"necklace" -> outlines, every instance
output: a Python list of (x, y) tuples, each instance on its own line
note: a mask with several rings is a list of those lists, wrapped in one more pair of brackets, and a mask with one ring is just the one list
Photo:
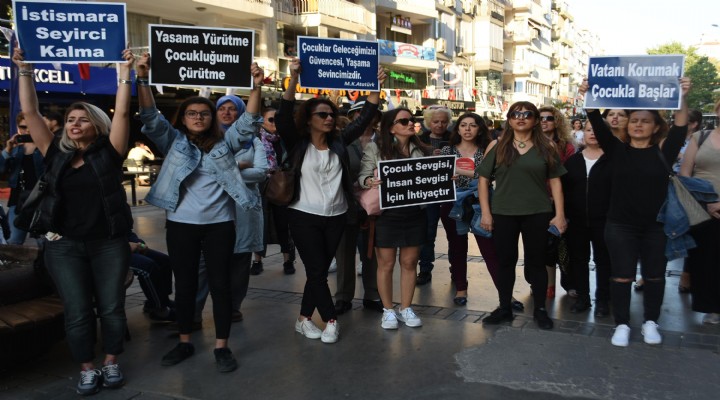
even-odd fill
[(516, 143), (517, 143), (517, 147), (522, 149), (526, 147), (526, 144), (524, 144), (530, 140), (530, 138), (529, 138), (523, 141), (519, 140), (520, 139), (513, 138)]

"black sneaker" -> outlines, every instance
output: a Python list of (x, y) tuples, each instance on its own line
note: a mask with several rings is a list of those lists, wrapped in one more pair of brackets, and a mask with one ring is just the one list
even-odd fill
[(424, 285), (428, 283), (432, 280), (432, 276), (431, 272), (425, 272), (421, 271), (418, 275), (416, 279), (416, 285)]
[(263, 272), (263, 265), (262, 261), (253, 261), (250, 270), (250, 274), (253, 275), (258, 275)]
[(183, 361), (188, 358), (194, 354), (194, 347), (192, 343), (188, 343), (180, 342), (178, 345), (165, 355), (162, 359), (161, 366), (172, 366), (177, 364)]
[(96, 369), (87, 370), (81, 371), (79, 382), (78, 381), (76, 392), (81, 395), (92, 395), (98, 393), (100, 389), (101, 377), (102, 375), (100, 371)]
[(125, 382), (124, 377), (120, 369), (118, 364), (109, 364), (102, 367), (103, 387), (110, 388), (112, 389), (121, 387)]
[(490, 315), (486, 317), (482, 320), (483, 324), (495, 325), (506, 321), (511, 322), (514, 318), (512, 310), (506, 309), (498, 308), (489, 314)]
[(511, 301), (511, 306), (513, 310), (521, 312), (524, 311), (524, 304), (521, 302), (513, 298)]
[(570, 310), (571, 313), (581, 313), (586, 311), (590, 309), (591, 307), (591, 301), (589, 296), (580, 296), (575, 302), (572, 306)]
[(283, 263), (283, 268), (284, 274), (289, 275), (293, 274), (297, 271), (296, 270), (294, 266), (294, 261), (289, 260)]
[(601, 318), (609, 316), (610, 313), (609, 308), (608, 302), (602, 301), (596, 301), (595, 308), (594, 316), (597, 318)]
[(174, 309), (168, 307), (164, 307), (164, 308), (151, 311), (149, 315), (150, 320), (159, 321), (169, 322), (176, 321), (176, 314)]
[(231, 372), (237, 369), (238, 365), (237, 362), (229, 348), (215, 348), (214, 351), (218, 371), (222, 373)]
[(537, 324), (540, 329), (548, 330), (553, 328), (554, 324), (552, 320), (549, 317), (545, 308), (539, 308), (534, 310), (533, 314), (533, 318)]
[(370, 300), (364, 299), (363, 302), (363, 308), (369, 310), (383, 313), (383, 307), (382, 303), (378, 300)]

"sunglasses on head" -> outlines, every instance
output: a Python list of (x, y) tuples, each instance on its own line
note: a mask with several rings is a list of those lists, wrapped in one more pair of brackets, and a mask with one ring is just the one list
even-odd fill
[(401, 126), (406, 126), (411, 123), (414, 124), (415, 122), (414, 118), (400, 118), (402, 119), (398, 119), (393, 122), (393, 125), (398, 124), (403, 125)]
[(521, 119), (519, 118), (528, 119), (534, 117), (534, 113), (531, 111), (515, 111), (511, 113), (510, 117), (513, 119)]
[(555, 117), (553, 116), (542, 116), (541, 115), (540, 120), (544, 122), (548, 121), (552, 122), (555, 121)]
[(314, 115), (316, 115), (322, 119), (327, 119), (328, 115), (329, 116), (334, 119), (336, 118), (336, 114), (331, 112), (315, 112), (311, 114)]

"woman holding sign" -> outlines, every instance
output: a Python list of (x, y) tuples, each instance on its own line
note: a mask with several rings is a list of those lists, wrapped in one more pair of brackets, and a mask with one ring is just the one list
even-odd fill
[[(357, 218), (358, 210), (354, 200), (347, 147), (362, 134), (377, 113), (380, 92), (371, 92), (367, 99), (359, 117), (354, 120), (339, 134), (337, 124), (339, 111), (332, 101), (322, 98), (311, 99), (300, 105), (293, 120), (295, 94), (301, 68), (300, 60), (296, 58), (291, 61), (289, 83), (275, 117), (278, 132), (288, 148), (289, 160), (296, 173), (294, 195), (288, 207), (288, 215), (292, 237), (306, 270), (306, 281), (299, 316), (295, 324), (295, 331), (310, 339), (320, 339), (325, 343), (335, 343), (339, 337), (339, 326), (336, 320), (337, 314), (327, 280), (329, 268), (341, 239), (348, 218)], [(316, 308), (327, 327), (322, 332), (313, 322), (311, 317)], [(381, 86), (386, 77), (384, 70), (379, 68), (377, 77)]]
[[(508, 123), (501, 139), (491, 143), (479, 168), (480, 179), (478, 186), (482, 214), (481, 227), (493, 233), (499, 261), (498, 291), (500, 306), (482, 321), (486, 324), (496, 324), (513, 319), (512, 298), (518, 254), (518, 239), (522, 233), (525, 277), (531, 286), (534, 303), (533, 317), (541, 329), (553, 329), (553, 322), (549, 317), (545, 306), (548, 277), (545, 265), (547, 236), (549, 229), (559, 235), (566, 230), (563, 195), (559, 177), (566, 172), (560, 161), (556, 147), (550, 138), (543, 133), (540, 123), (540, 112), (533, 103), (520, 101), (513, 104), (507, 114)], [(491, 208), (489, 186), (494, 177), (496, 185)], [(553, 201), (548, 196), (549, 185)]]
[[(457, 188), (470, 190), (471, 183), (478, 178), (476, 169), (481, 163), (483, 154), (491, 139), (485, 121), (475, 113), (465, 113), (459, 117), (452, 131), (449, 141), (450, 146), (444, 146), (441, 150), (441, 155), (454, 155), (458, 158), (456, 168), (457, 178), (455, 182)], [(457, 233), (455, 220), (449, 217), (450, 212), (454, 205), (452, 202), (440, 204), (440, 214), (448, 239), (448, 255), (451, 267), (451, 278), (457, 291), (453, 300), (455, 304), (462, 306), (467, 305), (467, 263), (468, 241), (467, 234), (461, 235)], [(491, 277), (497, 287), (497, 257), (493, 240), (479, 235), (474, 236)]]
[[(680, 78), (681, 108), (675, 115), (675, 125), (668, 130), (668, 126), (657, 110), (630, 110), (628, 117), (628, 129), (629, 142), (625, 143), (615, 138), (597, 110), (587, 110), (588, 117), (595, 131), (595, 135), (608, 159), (611, 169), (611, 189), (610, 202), (605, 231), (605, 237), (611, 260), (611, 273), (610, 296), (616, 327), (611, 342), (614, 346), (628, 347), (630, 332), (630, 315), (631, 283), (635, 278), (638, 260), (641, 264), (641, 271), (644, 282), (644, 322), (641, 330), (646, 344), (660, 344), (662, 340), (657, 323), (660, 313), (664, 295), (667, 258), (665, 257), (666, 237), (663, 224), (656, 221), (658, 214), (667, 196), (669, 178), (668, 168), (676, 158), (684, 142), (687, 130), (688, 112), (686, 97), (691, 85), (688, 78)], [(579, 89), (580, 95), (585, 95), (589, 86), (586, 78)]]
[(259, 198), (252, 193), (243, 180), (239, 165), (233, 156), (250, 145), (260, 123), (260, 88), (263, 83), (263, 70), (253, 63), (250, 69), (253, 79), (253, 85), (245, 113), (223, 133), (220, 127), (214, 103), (205, 97), (190, 97), (179, 105), (174, 125), (167, 121), (157, 109), (147, 77), (150, 71), (150, 55), (144, 54), (137, 64), (137, 84), (142, 132), (150, 138), (166, 156), (157, 180), (146, 197), (147, 202), (167, 210), (167, 247), (175, 277), (176, 293), (175, 297), (180, 342), (162, 358), (162, 366), (171, 366), (182, 362), (194, 353), (194, 347), (190, 340), (195, 309), (200, 255), (204, 256), (210, 290), (213, 300), (213, 313), (216, 335), (214, 354), (219, 372), (232, 372), (238, 364), (227, 345), (232, 316), (230, 271), (236, 235), (235, 230), (236, 206), (245, 210), (260, 209)]
[[(377, 218), (374, 242), (378, 261), (377, 279), (378, 289), (383, 305), (383, 314), (380, 326), (385, 329), (398, 329), (398, 320), (410, 327), (421, 327), (422, 321), (412, 310), (411, 305), (416, 283), (416, 272), (420, 249), (425, 240), (426, 228), (426, 214), (424, 209), (417, 205), (395, 208), (386, 210)], [(364, 151), (358, 181), (362, 188), (378, 187), (382, 182), (376, 177), (375, 171), (380, 160), (387, 160), (424, 157), (428, 155), (432, 150), (424, 145), (414, 131), (414, 119), (409, 109), (397, 108), (385, 113), (381, 119), (379, 144), (369, 142)], [(393, 271), (396, 261), (398, 247), (401, 270), (401, 300), (399, 313), (395, 312), (393, 304)]]
[[(122, 183), (122, 165), (128, 144), (131, 89), (130, 72), (134, 58), (129, 50), (123, 51), (123, 57), (127, 62), (119, 65), (119, 81), (112, 122), (105, 113), (94, 105), (82, 102), (75, 103), (68, 107), (62, 137), (56, 138), (46, 125), (38, 109), (38, 101), (34, 83), (33, 66), (24, 62), (22, 50), (16, 48), (12, 60), (19, 68), (19, 99), (33, 142), (45, 158), (46, 171), (42, 179), (47, 183), (38, 209), (43, 211), (38, 228), (46, 232), (45, 263), (63, 302), (66, 337), (73, 357), (82, 367), (77, 393), (84, 395), (96, 394), (102, 386), (116, 389), (124, 384), (124, 377), (117, 363), (117, 356), (122, 353), (126, 326), (124, 285), (129, 265), (130, 249), (126, 238), (133, 224)], [(102, 345), (105, 355), (101, 370), (96, 369), (94, 365), (97, 317), (101, 320)]]

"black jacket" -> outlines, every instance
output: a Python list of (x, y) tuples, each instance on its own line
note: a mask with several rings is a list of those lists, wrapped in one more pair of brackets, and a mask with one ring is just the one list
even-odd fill
[(564, 165), (567, 171), (561, 178), (564, 197), (565, 212), (570, 224), (581, 223), (586, 227), (604, 225), (609, 207), (611, 180), (611, 169), (606, 155), (602, 155), (593, 166), (588, 178), (586, 172), (586, 165), (582, 152), (578, 152), (569, 158)]
[[(122, 157), (116, 152), (107, 136), (100, 136), (95, 142), (88, 147), (83, 156), (84, 160), (91, 168), (94, 174), (98, 178), (103, 196), (103, 208), (111, 238), (126, 236), (132, 227), (132, 217), (127, 202), (125, 190), (122, 184)], [(59, 178), (70, 165), (74, 152), (64, 153), (58, 147), (58, 138), (53, 143), (46, 154), (46, 172), (44, 178), (46, 185), (42, 200), (39, 206), (40, 211), (39, 231), (45, 231), (60, 232), (57, 215), (60, 198), (58, 187)]]

